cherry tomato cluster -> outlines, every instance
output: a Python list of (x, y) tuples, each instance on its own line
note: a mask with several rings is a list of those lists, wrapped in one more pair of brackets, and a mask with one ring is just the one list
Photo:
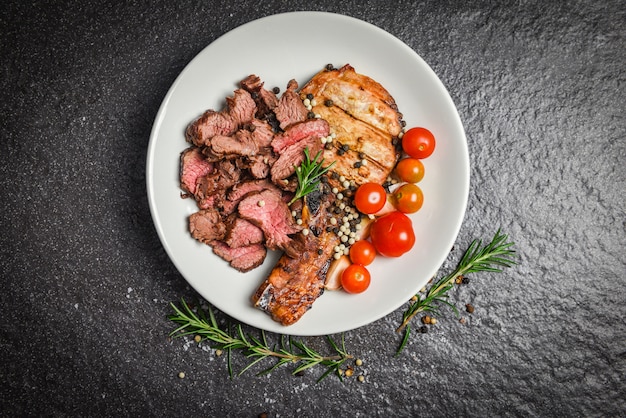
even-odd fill
[[(402, 138), (402, 147), (406, 156), (398, 162), (394, 170), (396, 175), (402, 183), (388, 198), (396, 210), (375, 218), (370, 228), (370, 235), (369, 240), (361, 240), (354, 243), (350, 249), (350, 260), (352, 264), (345, 269), (341, 276), (341, 283), (344, 290), (349, 293), (360, 293), (368, 289), (371, 279), (370, 274), (366, 267), (372, 263), (377, 254), (389, 257), (398, 257), (409, 251), (415, 245), (415, 236), (410, 218), (406, 215), (419, 211), (422, 206), (424, 198), (421, 188), (415, 184), (422, 180), (425, 173), (424, 166), (421, 160), (430, 156), (435, 148), (435, 138), (429, 130), (421, 127), (415, 127), (406, 131)], [(374, 215), (382, 210), (387, 202), (388, 196), (383, 186), (375, 183), (365, 183), (356, 190), (353, 203), (362, 214)]]

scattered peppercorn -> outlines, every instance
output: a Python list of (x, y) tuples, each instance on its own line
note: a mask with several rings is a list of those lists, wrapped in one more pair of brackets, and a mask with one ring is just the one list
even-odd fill
[(194, 341), (197, 343), (201, 342), (201, 338), (202, 339), (200, 335), (196, 335), (194, 338)]
[(263, 412), (259, 414), (258, 417), (259, 418), (268, 418), (268, 414), (267, 412)]
[(276, 86), (275, 88), (274, 86), (272, 90), (274, 94), (279, 94), (280, 92), (280, 88)]
[(432, 319), (431, 317), (430, 323), (431, 325), (435, 325), (437, 323), (437, 319), (433, 317)]
[(470, 283), (470, 279), (467, 277), (463, 277), (462, 279), (462, 283), (464, 284), (468, 284)]
[(365, 376), (363, 375), (359, 375), (358, 377), (358, 381), (360, 382), (364, 382), (365, 380)]
[(307, 114), (307, 119), (314, 119), (315, 117), (315, 113), (311, 111), (310, 110)]
[(333, 101), (330, 99), (328, 99), (324, 101), (325, 106), (330, 107), (334, 106), (333, 105)]
[(354, 164), (354, 168), (360, 168), (362, 165), (361, 161), (356, 161)]
[(348, 144), (344, 144), (340, 147), (345, 151), (346, 151), (346, 152), (350, 150), (350, 148)]
[(344, 152), (343, 148), (339, 148), (337, 151), (337, 153), (340, 157), (341, 156), (345, 154), (345, 150)]
[(466, 311), (469, 313), (473, 313), (475, 309), (473, 305), (469, 304), (466, 304)]
[(422, 323), (426, 324), (430, 324), (431, 322), (431, 317), (427, 315), (421, 318), (422, 322)]
[(322, 255), (323, 253), (323, 249), (319, 248), (321, 249), (318, 249), (317, 253), (319, 254), (317, 255)]
[(314, 95), (310, 93), (309, 92), (306, 96), (307, 99), (312, 100), (314, 97)]
[(185, 377), (185, 373), (183, 372), (179, 372), (178, 375), (179, 378), (182, 379)]
[(327, 71), (331, 71), (335, 69), (334, 68), (333, 64), (330, 64), (330, 63), (326, 65), (325, 68)]
[(362, 366), (363, 362), (361, 359), (356, 359), (355, 361), (355, 365), (358, 366)]
[(426, 333), (428, 332), (428, 328), (424, 325), (419, 328), (418, 327), (418, 332), (421, 333)]
[(349, 368), (345, 371), (345, 375), (346, 377), (350, 377), (352, 376), (354, 372), (353, 369)]

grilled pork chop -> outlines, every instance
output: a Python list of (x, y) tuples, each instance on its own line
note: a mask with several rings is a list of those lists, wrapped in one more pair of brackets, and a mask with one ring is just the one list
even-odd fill
[[(255, 306), (269, 313), (273, 319), (284, 325), (291, 325), (300, 319), (312, 306), (315, 301), (323, 292), (328, 270), (334, 261), (335, 247), (343, 243), (337, 231), (347, 213), (338, 210), (341, 199), (329, 191), (335, 186), (343, 196), (350, 196), (357, 185), (369, 182), (383, 183), (393, 169), (399, 157), (398, 136), (402, 129), (401, 115), (392, 96), (380, 84), (368, 77), (357, 73), (349, 64), (339, 69), (325, 69), (313, 77), (300, 91), (301, 99), (311, 106), (309, 110), (328, 122), (333, 139), (324, 145), (323, 156), (326, 164), (335, 162), (327, 179), (321, 183), (321, 189), (305, 197), (300, 216), (309, 234), (297, 237), (303, 242), (304, 251), (295, 257), (286, 254), (281, 257), (269, 276), (251, 298)], [(355, 228), (360, 219), (359, 215), (353, 212), (350, 226)], [(344, 204), (351, 206), (349, 199), (343, 198)]]

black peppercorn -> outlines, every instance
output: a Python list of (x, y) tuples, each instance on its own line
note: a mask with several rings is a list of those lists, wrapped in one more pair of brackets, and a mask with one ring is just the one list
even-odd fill
[(324, 105), (328, 107), (332, 107), (333, 105), (333, 101), (329, 99), (327, 99), (326, 101), (325, 99)]
[(309, 92), (306, 96), (307, 99), (312, 100), (314, 97), (314, 95), (310, 93)]
[(358, 161), (354, 163), (354, 168), (360, 168), (362, 165), (361, 161)]
[(279, 94), (280, 92), (280, 88), (278, 87), (273, 87), (272, 91), (273, 91), (274, 94)]

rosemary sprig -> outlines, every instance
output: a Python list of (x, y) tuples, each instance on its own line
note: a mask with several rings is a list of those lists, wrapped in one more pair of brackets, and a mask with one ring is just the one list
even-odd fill
[(323, 157), (318, 163), (318, 160), (323, 152), (320, 150), (311, 161), (308, 146), (304, 151), (305, 158), (304, 159), (300, 166), (296, 167), (296, 174), (298, 183), (295, 195), (294, 196), (289, 203), (290, 204), (316, 190), (322, 176), (334, 165), (335, 161), (325, 167), (323, 165), (324, 161)]
[(481, 272), (501, 272), (503, 267), (509, 267), (517, 263), (513, 260), (515, 251), (510, 249), (515, 243), (507, 242), (508, 236), (498, 229), (490, 243), (481, 248), (481, 240), (473, 240), (463, 255), (455, 270), (437, 281), (427, 290), (421, 299), (419, 292), (412, 300), (408, 308), (403, 314), (403, 321), (396, 331), (400, 332), (404, 329), (404, 335), (396, 354), (397, 355), (403, 350), (408, 341), (410, 333), (410, 322), (419, 312), (437, 312), (440, 304), (446, 305), (452, 308), (456, 315), (459, 315), (456, 306), (448, 301), (448, 291), (454, 287), (456, 278), (465, 274)]
[(326, 356), (322, 355), (301, 342), (289, 337), (281, 336), (280, 345), (270, 348), (264, 330), (259, 338), (245, 334), (240, 323), (233, 327), (229, 326), (225, 329), (221, 328), (217, 322), (211, 306), (207, 308), (208, 314), (201, 308), (196, 309), (197, 313), (181, 298), (181, 308), (171, 303), (174, 313), (167, 318), (180, 325), (169, 336), (180, 337), (188, 335), (197, 335), (204, 339), (212, 341), (214, 348), (225, 350), (228, 355), (228, 367), (229, 375), (233, 377), (233, 369), (231, 359), (232, 351), (241, 350), (247, 358), (251, 359), (250, 363), (237, 374), (242, 374), (258, 363), (269, 358), (274, 358), (278, 361), (273, 365), (258, 374), (268, 373), (281, 366), (288, 364), (298, 364), (292, 374), (297, 374), (318, 365), (326, 367), (326, 371), (319, 377), (318, 382), (334, 372), (342, 380), (341, 364), (354, 357), (346, 352), (343, 334), (340, 346), (328, 335), (327, 339), (336, 354)]

